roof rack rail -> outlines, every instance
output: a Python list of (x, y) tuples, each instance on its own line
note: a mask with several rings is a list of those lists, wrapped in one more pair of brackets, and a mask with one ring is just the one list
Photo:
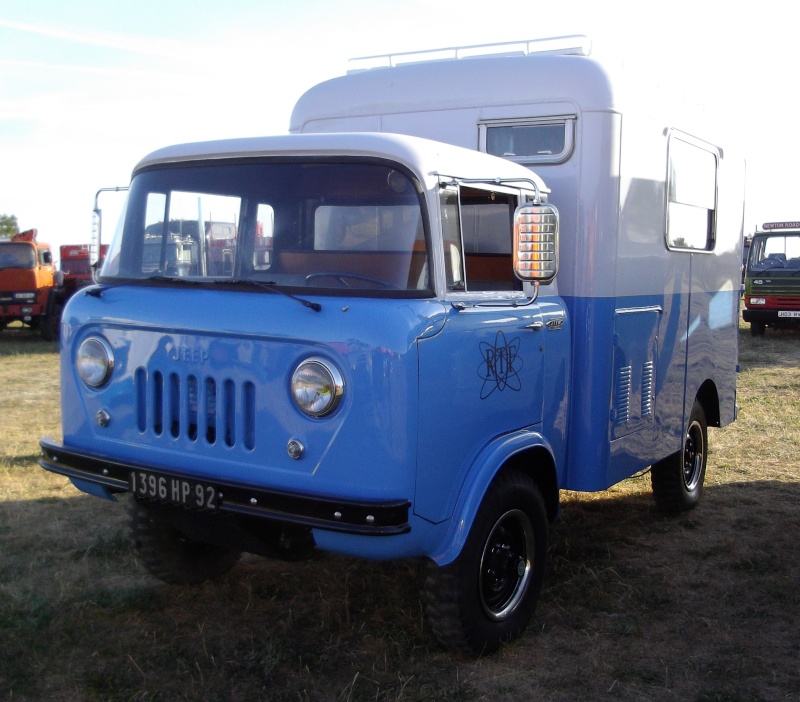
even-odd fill
[(587, 56), (591, 53), (591, 41), (586, 35), (569, 35), (558, 37), (533, 39), (489, 44), (473, 45), (388, 54), (353, 58), (348, 61), (348, 73), (357, 72), (377, 68), (393, 67), (405, 63), (472, 58), (482, 56), (522, 56), (532, 54), (553, 54)]

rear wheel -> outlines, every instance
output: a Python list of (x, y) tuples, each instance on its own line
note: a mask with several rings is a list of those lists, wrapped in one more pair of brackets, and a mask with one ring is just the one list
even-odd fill
[(142, 565), (155, 577), (165, 582), (176, 584), (198, 584), (219, 576), (229, 571), (239, 560), (241, 553), (236, 549), (203, 542), (187, 536), (187, 532), (197, 532), (213, 529), (213, 521), (207, 520), (193, 524), (189, 521), (195, 516), (188, 513), (179, 513), (175, 509), (161, 505), (141, 502), (132, 497), (129, 507), (129, 525), (135, 552)]
[(514, 472), (498, 476), (487, 492), (459, 557), (451, 564), (441, 568), (430, 562), (425, 585), (425, 603), (427, 620), (436, 638), (448, 648), (477, 656), (494, 652), (501, 645), (518, 637), (525, 629), (533, 613), (544, 578), (548, 527), (544, 502), (538, 488), (531, 478), (521, 473)]
[(667, 513), (676, 514), (693, 508), (699, 503), (702, 493), (707, 461), (707, 426), (705, 413), (701, 404), (695, 400), (690, 416), (681, 450), (652, 466), (651, 471), (651, 482), (656, 503), (659, 509)]

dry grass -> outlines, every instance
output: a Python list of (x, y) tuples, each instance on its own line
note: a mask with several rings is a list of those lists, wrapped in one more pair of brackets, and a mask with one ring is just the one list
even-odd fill
[(196, 587), (171, 587), (152, 580), (135, 564), (127, 544), (122, 506), (81, 495), (65, 479), (47, 474), (35, 465), (38, 437), (59, 432), (57, 357), (54, 345), (6, 332), (0, 335), (0, 407), (4, 431), (0, 469), (0, 698), (10, 700), (629, 700), (732, 702), (800, 699), (800, 640), (798, 636), (800, 565), (800, 334), (767, 332), (766, 338), (752, 339), (745, 329), (741, 337), (740, 418), (733, 426), (711, 432), (712, 450), (703, 504), (685, 517), (665, 518), (655, 511), (646, 474), (597, 495), (565, 494), (562, 521), (553, 529), (548, 578), (532, 627), (519, 641), (490, 658), (474, 661), (454, 657), (438, 648), (424, 627), (419, 600), (420, 570), (416, 563), (372, 564), (322, 554), (306, 563), (286, 564), (248, 556), (222, 580)]

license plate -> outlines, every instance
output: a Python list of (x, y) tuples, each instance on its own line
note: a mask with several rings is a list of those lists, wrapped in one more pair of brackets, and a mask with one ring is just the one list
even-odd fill
[(800, 310), (796, 311), (778, 311), (777, 316), (780, 318), (800, 318)]
[(152, 473), (148, 471), (136, 470), (130, 473), (130, 488), (132, 493), (140, 498), (175, 504), (196, 509), (213, 510), (217, 509), (217, 490), (213, 486), (200, 482)]

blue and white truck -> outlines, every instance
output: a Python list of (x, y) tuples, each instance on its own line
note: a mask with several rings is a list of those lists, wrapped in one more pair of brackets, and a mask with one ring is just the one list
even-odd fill
[(735, 420), (743, 193), (743, 164), (722, 148), (630, 111), (618, 101), (609, 72), (587, 55), (527, 53), (410, 63), (354, 72), (310, 89), (293, 110), (291, 135), (179, 145), (149, 154), (133, 170), (127, 205), (95, 285), (72, 297), (63, 313), (61, 334), (62, 440), (42, 439), (41, 465), (98, 498), (129, 497), (132, 538), (141, 560), (155, 576), (172, 583), (200, 582), (230, 570), (242, 552), (297, 559), (314, 548), (369, 559), (422, 559), (426, 562), (425, 611), (432, 632), (446, 647), (480, 656), (521, 635), (533, 613), (546, 570), (548, 526), (558, 518), (560, 490), (599, 491), (650, 467), (656, 504), (672, 514), (695, 507), (701, 497), (708, 456), (708, 430)]

